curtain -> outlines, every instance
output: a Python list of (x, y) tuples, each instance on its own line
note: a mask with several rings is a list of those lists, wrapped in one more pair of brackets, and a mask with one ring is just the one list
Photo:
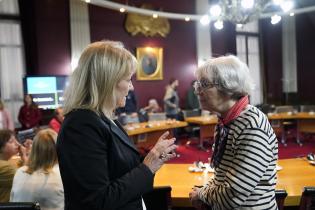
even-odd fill
[(264, 103), (263, 102), (263, 89), (262, 85), (263, 83), (263, 79), (260, 66), (260, 58), (259, 45), (259, 41), (258, 37), (248, 37), (248, 65), (250, 70), (250, 74), (255, 84), (255, 88), (252, 91), (250, 95), (251, 97), (251, 103), (255, 105)]
[(87, 3), (86, 3), (81, 0), (70, 0), (70, 18), (71, 40), (71, 67), (72, 71), (74, 70), (77, 65), (79, 57), (83, 51), (91, 41), (90, 40), (90, 31), (89, 20), (88, 7)]
[[(210, 24), (205, 25), (201, 25), (198, 21), (196, 24), (196, 45), (198, 66), (200, 66), (212, 56), (211, 45), (211, 35)], [(196, 12), (198, 14), (202, 14), (207, 12), (207, 8), (209, 8), (209, 4), (208, 0), (197, 0), (196, 2), (195, 0)]]
[(283, 76), (283, 92), (286, 93), (292, 92), (296, 92), (298, 91), (297, 84), (297, 66), (296, 45), (296, 38), (295, 21), (295, 17), (283, 17), (282, 30), (282, 56), (283, 70), (282, 68)]
[(18, 3), (18, 1), (16, 0), (0, 0), (0, 14), (7, 14), (14, 15), (19, 14)]
[[(21, 29), (19, 21), (13, 20), (9, 20), (1, 19), (0, 22), (0, 88), (1, 98), (4, 102), (6, 107), (11, 114), (17, 127), (19, 127), (17, 117), (19, 109), (23, 102), (23, 77), (25, 73), (25, 65), (24, 60), (23, 47), (21, 35)], [(17, 0), (12, 0), (8, 1), (0, 1), (0, 14), (4, 14), (17, 15), (19, 14), (18, 4)]]

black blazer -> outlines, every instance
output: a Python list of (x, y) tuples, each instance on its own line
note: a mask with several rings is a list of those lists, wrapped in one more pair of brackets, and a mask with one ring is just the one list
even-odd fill
[(148, 167), (141, 163), (139, 153), (125, 131), (120, 125), (118, 121), (115, 121), (116, 125), (103, 115), (99, 116), (91, 110), (79, 109), (67, 114), (60, 130), (57, 142), (57, 150), (61, 175), (64, 187), (65, 199), (65, 209), (68, 210), (117, 210), (142, 210), (141, 195), (153, 189), (153, 182), (154, 176)]

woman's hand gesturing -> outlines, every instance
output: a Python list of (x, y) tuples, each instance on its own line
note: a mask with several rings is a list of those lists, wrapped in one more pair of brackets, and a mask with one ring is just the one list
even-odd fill
[(161, 136), (158, 141), (145, 158), (143, 162), (151, 171), (153, 173), (154, 173), (161, 168), (161, 167), (164, 163), (165, 162), (175, 157), (176, 157), (176, 155), (175, 151), (177, 147), (174, 143), (176, 139), (175, 138), (167, 139), (168, 134), (170, 133), (168, 131), (161, 135)]

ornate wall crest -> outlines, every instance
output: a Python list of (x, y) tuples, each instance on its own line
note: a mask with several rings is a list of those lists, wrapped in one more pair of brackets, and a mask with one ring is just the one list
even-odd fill
[[(142, 15), (133, 13), (128, 13), (127, 16), (126, 20), (125, 25), (126, 30), (133, 36), (138, 35), (136, 34), (141, 33), (146, 36), (154, 36), (159, 35), (163, 37), (166, 37), (170, 31), (170, 25), (168, 19), (160, 17), (156, 18), (154, 18), (151, 16)], [(149, 9), (153, 10), (153, 6), (149, 4), (145, 4), (140, 7), (142, 8)]]

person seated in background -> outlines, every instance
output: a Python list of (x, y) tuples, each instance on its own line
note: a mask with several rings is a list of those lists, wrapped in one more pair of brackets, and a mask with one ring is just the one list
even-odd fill
[(64, 192), (57, 159), (56, 147), (57, 133), (51, 129), (45, 129), (38, 132), (34, 138), (28, 164), (18, 169), (14, 177), (12, 189), (11, 191), (10, 202), (38, 202), (42, 210), (64, 210)]
[(54, 117), (50, 120), (49, 125), (49, 127), (58, 133), (59, 133), (60, 128), (62, 123), (64, 119), (63, 110), (60, 106), (59, 108), (57, 108), (54, 112)]
[(19, 153), (21, 158), (21, 160), (20, 164), (22, 165), (26, 163), (28, 158), (26, 152), (26, 148), (19, 144), (14, 135), (14, 132), (10, 130), (6, 129), (2, 130), (0, 130), (0, 202), (9, 202), (10, 194), (12, 186), (13, 178), (16, 171), (16, 166), (10, 163), (9, 160), (13, 156)]
[(200, 106), (198, 97), (195, 93), (194, 85), (196, 81), (197, 80), (193, 80), (191, 83), (191, 85), (188, 91), (187, 90), (186, 101), (185, 108), (188, 110), (200, 109)]
[(37, 105), (38, 104), (35, 104), (31, 95), (27, 94), (24, 97), (24, 104), (20, 109), (18, 116), (18, 119), (22, 126), (22, 130), (30, 129), (36, 127), (38, 127), (42, 118), (41, 112)]
[(142, 109), (148, 113), (157, 113), (162, 111), (161, 108), (158, 103), (156, 99), (150, 99), (148, 102), (148, 106), (147, 106)]
[(14, 125), (13, 121), (11, 117), (11, 115), (5, 107), (4, 103), (0, 98), (0, 129), (8, 129), (14, 131)]

